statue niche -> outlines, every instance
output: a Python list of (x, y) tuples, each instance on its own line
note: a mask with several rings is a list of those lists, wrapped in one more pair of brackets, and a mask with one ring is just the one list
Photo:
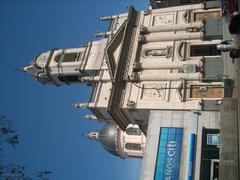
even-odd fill
[(168, 46), (163, 48), (147, 49), (143, 50), (143, 52), (142, 56), (146, 58), (147, 57), (164, 57), (168, 58), (172, 57), (172, 53), (173, 49), (172, 46)]

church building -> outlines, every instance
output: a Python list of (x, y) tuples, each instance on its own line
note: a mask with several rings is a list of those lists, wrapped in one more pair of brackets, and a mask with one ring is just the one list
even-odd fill
[(43, 84), (52, 84), (58, 86), (84, 83), (92, 86), (92, 93), (89, 102), (81, 102), (74, 104), (74, 108), (87, 108), (93, 113), (88, 117), (105, 122), (105, 126), (98, 132), (93, 131), (88, 134), (89, 139), (100, 141), (104, 148), (109, 152), (122, 158), (132, 157), (143, 158), (141, 180), (186, 179), (218, 179), (220, 135), (220, 106), (224, 97), (228, 97), (231, 81), (224, 76), (223, 67), (223, 58), (216, 46), (221, 42), (223, 37), (220, 7), (208, 7), (202, 4), (187, 5), (138, 11), (133, 7), (129, 7), (128, 12), (99, 18), (103, 21), (109, 21), (109, 29), (105, 32), (98, 32), (97, 36), (102, 38), (95, 41), (90, 41), (80, 48), (52, 49), (37, 56), (24, 70)]

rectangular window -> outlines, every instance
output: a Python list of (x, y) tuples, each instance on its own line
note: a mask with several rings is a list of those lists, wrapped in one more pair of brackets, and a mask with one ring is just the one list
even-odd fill
[(59, 63), (64, 62), (72, 62), (76, 61), (78, 54), (79, 53), (63, 53), (56, 55), (55, 60), (54, 58), (55, 62)]
[(190, 4), (191, 2), (191, 0), (181, 0), (181, 3), (179, 4), (183, 5), (186, 4)]
[(223, 88), (219, 85), (211, 86), (207, 85), (209, 86), (199, 85), (191, 85), (190, 90), (190, 98), (222, 98), (223, 96)]
[(180, 168), (181, 156), (182, 146), (183, 128), (161, 128), (160, 135), (159, 143), (158, 147), (158, 151), (155, 169), (155, 176), (154, 180), (160, 180), (171, 179), (178, 180)]
[(194, 13), (194, 21), (201, 21), (205, 20), (210, 19), (220, 18), (220, 11), (211, 11), (209, 12), (198, 12)]
[(76, 62), (77, 61), (81, 61), (82, 59), (83, 53), (79, 52), (77, 56)]
[(64, 56), (62, 62), (74, 62), (75, 61), (78, 54), (79, 53), (68, 53), (64, 54)]
[(59, 77), (59, 79), (60, 81), (68, 83), (69, 82), (79, 82), (79, 76), (63, 76)]
[(190, 55), (191, 57), (198, 56), (212, 56), (221, 55), (221, 52), (218, 50), (217, 49), (216, 44), (203, 44), (199, 45), (191, 45), (190, 48)]

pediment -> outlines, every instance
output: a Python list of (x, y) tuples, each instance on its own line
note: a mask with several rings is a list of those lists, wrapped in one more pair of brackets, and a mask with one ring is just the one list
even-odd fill
[(113, 80), (117, 65), (118, 61), (118, 58), (121, 51), (122, 43), (126, 27), (127, 23), (127, 19), (121, 26), (118, 30), (114, 35), (107, 45), (106, 49), (105, 50), (107, 61), (108, 67), (110, 74), (111, 79)]

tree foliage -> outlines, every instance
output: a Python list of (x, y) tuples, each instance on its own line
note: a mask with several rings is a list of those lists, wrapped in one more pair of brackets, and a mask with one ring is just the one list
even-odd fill
[(23, 166), (15, 164), (5, 164), (2, 158), (3, 156), (3, 148), (5, 144), (9, 144), (11, 146), (16, 150), (17, 149), (16, 147), (18, 143), (19, 145), (20, 139), (19, 141), (19, 136), (14, 129), (13, 124), (4, 114), (4, 116), (0, 115), (0, 145), (1, 143), (0, 152), (0, 179), (3, 180), (31, 180), (35, 179), (42, 180), (50, 180), (50, 176), (53, 172), (46, 170), (35, 173), (32, 174), (34, 174), (34, 178), (28, 176), (25, 171), (25, 166)]

